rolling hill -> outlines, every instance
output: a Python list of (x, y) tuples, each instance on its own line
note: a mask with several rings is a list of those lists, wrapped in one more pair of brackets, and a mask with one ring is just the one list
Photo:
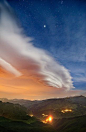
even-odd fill
[[(77, 116), (81, 116), (86, 115), (86, 97), (82, 96), (75, 96), (73, 97), (62, 98), (56, 99), (58, 98), (49, 99), (38, 101), (37, 100), (33, 101), (20, 99), (21, 100), (15, 99), (11, 100), (5, 99), (0, 99), (1, 100), (4, 102), (8, 102), (16, 104), (18, 104), (22, 105), (28, 109), (28, 115), (31, 114), (32, 114), (38, 118), (42, 118), (42, 114), (51, 115), (49, 114), (53, 115), (53, 117), (57, 119), (62, 118), (68, 118)], [(71, 109), (72, 111), (70, 112), (66, 112), (64, 113), (61, 111), (66, 109)]]
[[(0, 103), (0, 132), (38, 132), (42, 131), (40, 132), (86, 132), (86, 97), (82, 96), (77, 96), (75, 97), (70, 97), (58, 99), (50, 99), (39, 101), (20, 100), (15, 99), (17, 100), (0, 99), (2, 100)], [(46, 119), (48, 115), (52, 115), (53, 117), (53, 119), (51, 123), (44, 123), (41, 121)], [(31, 117), (31, 114), (35, 115)], [(72, 111), (68, 111), (68, 109), (70, 110)], [(23, 105), (20, 105), (21, 104)]]

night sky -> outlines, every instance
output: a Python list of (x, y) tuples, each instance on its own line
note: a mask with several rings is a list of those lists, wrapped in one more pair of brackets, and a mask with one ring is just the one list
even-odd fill
[[(84, 0), (7, 0), (7, 1), (13, 10), (15, 14), (15, 16), (17, 16), (18, 21), (17, 21), (19, 26), (23, 29), (22, 31), (25, 36), (32, 38), (31, 43), (32, 43), (34, 47), (38, 48), (40, 51), (41, 49), (44, 51), (50, 56), (60, 65), (66, 68), (70, 74), (70, 75), (72, 79), (73, 83), (72, 83), (74, 87), (73, 92), (75, 91), (75, 95), (76, 95), (76, 91), (82, 91), (77, 94), (84, 94), (85, 96), (86, 84), (86, 1)], [(54, 97), (54, 92), (52, 92), (59, 88), (54, 88), (50, 91), (50, 95), (51, 96), (47, 97), (48, 92), (44, 92), (46, 93), (46, 97), (42, 96), (44, 97), (42, 98), (56, 97), (56, 93)], [(59, 94), (58, 96), (60, 97), (61, 92), (61, 90)], [(67, 94), (67, 96), (69, 95), (73, 95), (71, 94)], [(63, 93), (61, 97), (64, 96)], [(53, 93), (52, 97), (51, 93)], [(4, 97), (6, 94), (5, 92)], [(22, 96), (19, 97), (22, 98)], [(54, 69), (54, 64), (53, 67)]]

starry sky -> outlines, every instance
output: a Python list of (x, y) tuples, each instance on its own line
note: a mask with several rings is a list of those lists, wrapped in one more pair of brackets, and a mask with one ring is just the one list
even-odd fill
[[(21, 33), (22, 31), (23, 36), (29, 37), (29, 42), (34, 46), (30, 47), (29, 45), (30, 53), (26, 56), (29, 56), (29, 61), (26, 57), (24, 60), (25, 65), (20, 67), (18, 63), (17, 62), (21, 63), (21, 65), (23, 65), (22, 61), (22, 57), (16, 61), (15, 60), (16, 57), (12, 57), (12, 59), (8, 59), (5, 57), (6, 52), (8, 49), (3, 50), (3, 47), (1, 47), (3, 51), (4, 55), (4, 57), (1, 53), (1, 58), (2, 64), (3, 66), (3, 61), (5, 61), (10, 64), (15, 68), (13, 72), (18, 74), (19, 75), (18, 79), (17, 77), (12, 79), (12, 75), (8, 72), (6, 74), (6, 67), (2, 66), (1, 67), (1, 97), (16, 98), (39, 99), (41, 99), (53, 97), (62, 97), (66, 96), (79, 95), (81, 94), (86, 95), (86, 39), (86, 1), (84, 0), (28, 0), (7, 0), (8, 3), (12, 9), (14, 14), (16, 17), (12, 18), (12, 22), (15, 21), (14, 24), (17, 23), (18, 27), (18, 28), (22, 29)], [(42, 69), (40, 68), (44, 63), (46, 68)], [(23, 51), (23, 47), (20, 46), (18, 50)], [(10, 60), (14, 60), (16, 64), (16, 65)], [(27, 74), (28, 68), (29, 67), (30, 69), (28, 73)], [(15, 56), (15, 54), (10, 53), (11, 56), (11, 54)], [(42, 56), (40, 58), (40, 60), (38, 56)], [(25, 74), (22, 76), (21, 78), (21, 74)], [(1, 25), (1, 27), (4, 26), (5, 25)], [(20, 57), (20, 53), (19, 55), (18, 59)], [(13, 19), (17, 19), (18, 20), (13, 20)], [(34, 56), (37, 54), (37, 57)], [(23, 88), (20, 87), (23, 86)], [(11, 15), (12, 17), (12, 12)], [(20, 35), (20, 30), (19, 33)], [(17, 40), (12, 40), (15, 41)], [(35, 62), (36, 59), (36, 64)], [(27, 66), (26, 64), (27, 61)], [(33, 73), (34, 70), (34, 75)]]

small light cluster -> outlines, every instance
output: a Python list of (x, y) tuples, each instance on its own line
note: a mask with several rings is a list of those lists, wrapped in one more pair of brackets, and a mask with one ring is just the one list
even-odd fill
[(31, 117), (33, 117), (33, 114), (30, 114)]
[(41, 115), (44, 117), (48, 116), (49, 115), (43, 114)]
[(50, 116), (45, 120), (41, 122), (45, 123), (49, 123), (52, 122), (53, 118), (54, 117)]
[(63, 113), (69, 112), (72, 112), (72, 110), (70, 109), (66, 109), (61, 111)]

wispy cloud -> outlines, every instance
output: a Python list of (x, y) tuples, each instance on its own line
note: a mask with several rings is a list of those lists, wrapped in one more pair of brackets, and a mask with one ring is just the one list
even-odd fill
[(14, 14), (10, 6), (5, 2), (3, 3), (5, 4), (0, 4), (0, 57), (1, 57), (0, 61), (0, 65), (8, 71), (14, 74), (15, 75), (19, 76), (23, 74), (29, 77), (33, 76), (31, 77), (34, 79), (36, 79), (36, 81), (40, 81), (40, 82), (54, 87), (61, 88), (69, 89), (73, 88), (73, 85), (72, 78), (69, 72), (65, 67), (61, 65), (57, 62), (45, 51), (41, 49), (34, 47), (32, 43), (32, 39), (24, 35), (22, 29), (17, 25), (19, 25), (17, 19)]
[(10, 72), (17, 76), (19, 76), (23, 75), (10, 64), (4, 60), (0, 58), (0, 63), (1, 67), (2, 67), (9, 72)]

